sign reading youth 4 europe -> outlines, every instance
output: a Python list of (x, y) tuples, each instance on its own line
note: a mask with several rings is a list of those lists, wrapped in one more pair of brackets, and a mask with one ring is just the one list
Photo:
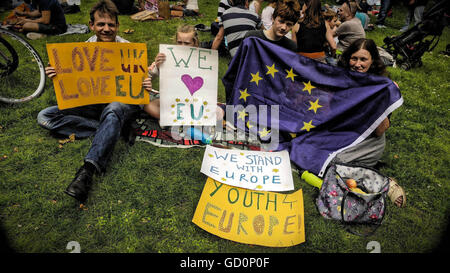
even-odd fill
[(288, 149), (291, 160), (298, 166), (322, 177), (327, 166), (340, 151), (355, 145), (367, 138), (387, 116), (404, 103), (398, 87), (388, 78), (364, 73), (355, 72), (321, 63), (302, 56), (273, 44), (254, 37), (244, 39), (226, 74), (223, 79), (228, 105), (254, 106), (267, 105), (279, 105), (279, 113), (271, 114), (268, 106), (268, 117), (280, 117), (275, 120), (252, 114), (240, 113), (236, 121), (237, 126), (244, 125), (247, 130), (256, 125), (262, 128), (270, 128), (273, 123), (275, 127), (287, 134), (280, 134), (280, 143), (277, 149), (281, 150)]
[(222, 183), (230, 185), (254, 190), (271, 191), (289, 191), (294, 189), (292, 173), (288, 151), (274, 152), (267, 152), (221, 149), (207, 145), (204, 155), (201, 170), (202, 173)]
[(146, 77), (147, 69), (147, 52), (146, 45), (142, 43), (84, 43), (69, 43), (47, 44), (47, 51), (49, 58), (50, 65), (55, 68), (57, 75), (53, 80), (56, 97), (59, 109), (63, 109), (92, 104), (116, 102), (120, 102), (128, 104), (147, 104), (149, 101), (149, 95), (142, 86), (142, 81)]
[(218, 75), (218, 55), (216, 50), (205, 49), (201, 48), (182, 46), (160, 44), (160, 52), (166, 54), (166, 60), (160, 67), (160, 109), (161, 113), (160, 123), (163, 126), (184, 125), (208, 125), (212, 126), (216, 124), (217, 91)]
[(194, 223), (205, 230), (220, 237), (242, 243), (274, 247), (287, 247), (299, 244), (305, 241), (304, 216), (303, 197), (301, 189), (291, 194), (284, 194), (280, 193), (255, 191), (229, 186), (209, 178), (206, 182), (192, 221)]

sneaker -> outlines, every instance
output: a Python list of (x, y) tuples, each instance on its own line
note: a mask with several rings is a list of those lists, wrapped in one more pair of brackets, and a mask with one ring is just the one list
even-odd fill
[(26, 34), (26, 37), (29, 39), (34, 40), (46, 37), (48, 35), (41, 33), (34, 32), (30, 32)]
[(379, 28), (384, 28), (382, 29), (387, 28), (385, 25), (377, 24), (378, 29)]
[(405, 26), (403, 27), (398, 31), (402, 32), (402, 33), (407, 31), (409, 27), (410, 26)]

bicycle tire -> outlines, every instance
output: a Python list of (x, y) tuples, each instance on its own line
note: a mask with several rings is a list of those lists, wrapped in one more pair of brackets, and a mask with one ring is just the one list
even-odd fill
[(5, 73), (0, 78), (0, 102), (7, 103), (20, 103), (29, 101), (41, 95), (44, 90), (46, 79), (44, 64), (39, 54), (32, 45), (19, 35), (0, 27), (0, 36), (5, 43), (0, 43), (1, 49), (4, 53), (6, 51), (9, 45), (17, 55), (17, 65), (9, 74)]
[(17, 53), (11, 45), (4, 39), (0, 37), (0, 43), (6, 48), (8, 52), (1, 52), (0, 50), (0, 77), (6, 76), (10, 74), (16, 70), (19, 62)]

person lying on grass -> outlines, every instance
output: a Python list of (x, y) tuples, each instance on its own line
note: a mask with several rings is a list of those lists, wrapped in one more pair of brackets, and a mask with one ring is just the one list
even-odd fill
[[(108, 104), (95, 104), (61, 110), (56, 106), (49, 107), (41, 111), (38, 115), (37, 120), (39, 125), (49, 130), (54, 134), (67, 137), (74, 133), (76, 138), (83, 138), (94, 136), (91, 147), (84, 159), (84, 164), (76, 173), (74, 178), (64, 192), (82, 203), (86, 202), (91, 186), (94, 173), (101, 173), (105, 171), (114, 147), (120, 136), (123, 126), (142, 110), (143, 106), (135, 105), (130, 105), (117, 102), (113, 102)], [(127, 43), (128, 41), (118, 36), (117, 35), (119, 27), (118, 15), (119, 13), (114, 3), (109, 0), (101, 0), (91, 9), (89, 26), (95, 35), (88, 39), (87, 42), (114, 42)], [(46, 67), (46, 73), (49, 78), (54, 78), (57, 74), (54, 67)]]
[[(353, 42), (342, 55), (338, 63), (338, 66), (362, 73), (369, 73), (382, 76), (387, 76), (386, 67), (381, 59), (376, 45), (374, 41), (370, 39), (361, 38)], [(343, 163), (356, 163), (371, 167), (375, 166), (381, 158), (384, 151), (386, 141), (385, 134), (390, 125), (389, 117), (386, 117), (370, 136), (360, 143), (341, 152), (336, 156), (335, 161)], [(393, 203), (399, 207), (404, 207), (406, 203), (406, 196), (404, 191), (396, 182), (393, 178), (390, 178), (390, 185), (388, 195)]]
[[(177, 45), (193, 47), (199, 47), (199, 41), (198, 34), (194, 26), (188, 25), (182, 25), (178, 27), (175, 37), (176, 43)], [(147, 90), (152, 90), (152, 78), (158, 76), (159, 76), (159, 68), (161, 64), (165, 62), (167, 56), (163, 53), (158, 53), (155, 58), (155, 60), (148, 68), (149, 74), (148, 78), (144, 79), (143, 83), (143, 87)], [(144, 106), (144, 111), (156, 119), (160, 119), (160, 103), (159, 94), (151, 93), (151, 99), (150, 103)], [(217, 107), (217, 119), (224, 117), (224, 111), (219, 107)]]

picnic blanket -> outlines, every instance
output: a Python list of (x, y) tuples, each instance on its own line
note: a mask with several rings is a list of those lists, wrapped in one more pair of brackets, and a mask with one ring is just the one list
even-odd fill
[[(159, 147), (191, 148), (192, 147), (206, 147), (206, 144), (198, 140), (192, 139), (183, 132), (183, 127), (180, 127), (179, 130), (171, 130), (171, 127), (162, 129), (157, 120), (148, 116), (141, 116), (132, 122), (131, 129), (135, 135), (135, 141), (139, 141), (146, 142)], [(245, 140), (226, 140), (225, 137), (227, 133), (225, 126), (217, 130), (217, 127), (214, 131), (213, 141), (212, 145), (224, 148), (247, 150), (263, 151), (261, 144), (258, 140), (253, 140), (249, 141)], [(244, 138), (248, 140), (248, 137)]]

